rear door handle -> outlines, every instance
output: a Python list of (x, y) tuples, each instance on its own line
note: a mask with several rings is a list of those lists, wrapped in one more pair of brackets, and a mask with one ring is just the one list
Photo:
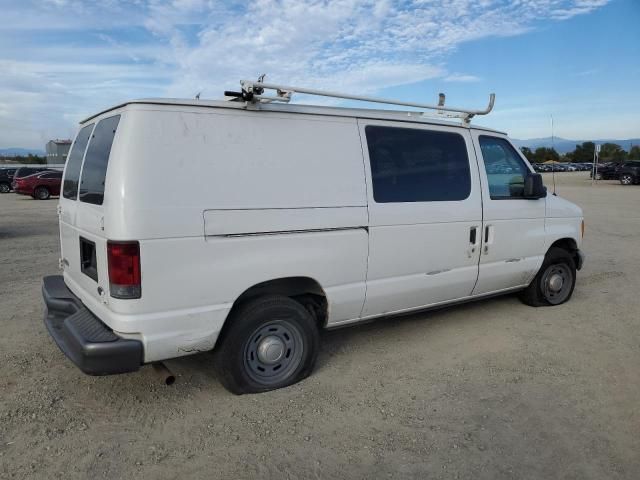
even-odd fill
[(487, 225), (485, 226), (484, 235), (484, 247), (483, 249), (485, 254), (488, 254), (489, 250), (489, 246), (493, 243), (494, 239), (494, 227), (491, 225)]

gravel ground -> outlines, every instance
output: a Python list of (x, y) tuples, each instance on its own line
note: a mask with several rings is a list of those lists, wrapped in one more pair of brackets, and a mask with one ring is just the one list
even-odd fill
[(160, 385), (149, 366), (134, 374), (98, 378), (84, 375), (66, 359), (49, 338), (42, 321), (41, 276), (57, 272), (58, 250), (56, 200), (43, 202), (11, 194), (0, 195), (0, 362), (0, 478), (156, 478), (439, 478), (494, 479), (511, 478), (639, 479), (640, 475), (640, 265), (638, 251), (640, 188), (603, 181), (593, 189), (585, 173), (558, 174), (559, 194), (583, 206), (587, 225), (584, 249), (588, 257), (571, 302), (555, 308), (528, 308), (511, 296), (324, 333), (317, 371), (303, 383), (267, 394), (236, 397), (224, 391), (213, 373), (210, 355), (204, 354), (167, 362), (178, 378), (172, 387)]

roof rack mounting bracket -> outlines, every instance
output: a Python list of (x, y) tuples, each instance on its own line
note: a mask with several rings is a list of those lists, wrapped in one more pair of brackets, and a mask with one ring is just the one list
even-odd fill
[[(464, 125), (469, 125), (472, 118), (478, 115), (486, 115), (492, 111), (495, 101), (495, 93), (490, 93), (488, 107), (480, 110), (445, 106), (445, 95), (440, 92), (437, 105), (401, 101), (397, 100), (327, 91), (268, 83), (264, 83), (264, 74), (257, 81), (241, 80), (241, 92), (225, 92), (225, 95), (235, 101), (244, 101), (248, 103), (269, 103), (276, 102), (289, 103), (295, 93), (383, 104), (412, 107), (428, 110), (424, 112), (411, 112), (427, 116), (431, 116), (460, 119)], [(274, 90), (274, 95), (264, 95), (265, 90)]]

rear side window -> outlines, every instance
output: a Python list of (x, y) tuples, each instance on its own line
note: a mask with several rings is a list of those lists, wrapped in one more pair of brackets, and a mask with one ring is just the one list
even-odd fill
[(455, 201), (464, 200), (469, 196), (471, 189), (470, 169), (466, 145), (463, 137), (456, 133), (404, 128), (373, 126), (367, 126), (365, 130), (370, 160), (374, 201), (378, 203), (408, 202)]
[(75, 200), (78, 192), (78, 184), (83, 157), (94, 125), (90, 124), (82, 128), (78, 134), (71, 150), (68, 156), (63, 185), (63, 197), (69, 199)]
[(100, 121), (96, 126), (93, 132), (85, 158), (80, 185), (79, 199), (83, 202), (99, 205), (103, 203), (104, 195), (106, 172), (112, 145), (116, 130), (120, 119), (120, 114)]

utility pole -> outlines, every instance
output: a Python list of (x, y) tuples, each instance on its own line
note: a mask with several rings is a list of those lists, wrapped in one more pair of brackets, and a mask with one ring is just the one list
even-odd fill
[(597, 144), (599, 145), (595, 145), (594, 152), (593, 162), (592, 177), (592, 185), (593, 187), (595, 181), (596, 181), (598, 165), (599, 155), (601, 147), (601, 145)]

